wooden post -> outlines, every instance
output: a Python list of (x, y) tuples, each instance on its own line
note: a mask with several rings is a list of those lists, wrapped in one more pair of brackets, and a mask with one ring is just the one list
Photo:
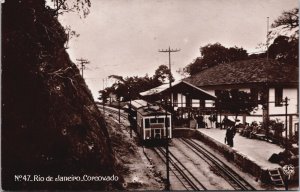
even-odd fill
[(243, 123), (245, 126), (246, 122), (246, 114), (243, 114)]
[(289, 122), (288, 120), (289, 124), (289, 138), (291, 139), (293, 135), (292, 124), (293, 126), (293, 119), (292, 115), (289, 115)]

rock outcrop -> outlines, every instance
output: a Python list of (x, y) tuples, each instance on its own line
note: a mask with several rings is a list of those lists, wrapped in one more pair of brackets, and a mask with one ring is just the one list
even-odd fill
[(2, 28), (2, 158), (2, 188), (8, 190), (27, 189), (107, 189), (115, 184), (108, 182), (36, 182), (16, 181), (15, 175), (39, 175), (44, 177), (49, 176), (81, 176), (86, 175), (93, 176), (102, 175), (102, 176), (115, 174), (114, 167), (114, 158), (104, 120), (95, 104), (90, 91), (87, 87), (76, 66), (70, 59), (64, 47), (67, 37), (63, 28), (54, 14), (53, 10), (46, 6), (44, 0), (8, 0), (2, 6), (3, 23)]

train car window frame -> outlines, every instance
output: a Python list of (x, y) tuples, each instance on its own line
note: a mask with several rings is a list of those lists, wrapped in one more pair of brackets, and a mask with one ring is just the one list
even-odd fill
[(150, 122), (149, 118), (145, 118), (145, 128), (150, 128)]
[(169, 115), (167, 118), (163, 118), (166, 119), (167, 127), (171, 126), (170, 125), (170, 120)]
[(150, 124), (158, 123), (157, 122), (157, 118), (150, 118)]
[(160, 117), (161, 118), (157, 118), (157, 123), (164, 123), (164, 118)]

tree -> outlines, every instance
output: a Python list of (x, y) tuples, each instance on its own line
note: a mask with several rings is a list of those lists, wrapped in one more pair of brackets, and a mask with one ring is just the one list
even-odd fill
[(166, 83), (166, 80), (171, 80), (171, 82), (174, 82), (174, 78), (169, 69), (166, 65), (160, 65), (156, 70), (154, 75), (153, 78), (156, 82), (157, 80), (159, 84), (164, 83)]
[(73, 37), (77, 38), (81, 35), (76, 32), (77, 31), (72, 30), (71, 26), (69, 25), (68, 24), (65, 28), (66, 36), (67, 34), (67, 39), (65, 44), (65, 48), (68, 49), (69, 47), (69, 41), (73, 38), (75, 38)]
[[(117, 95), (119, 97), (123, 97), (125, 102), (131, 99), (135, 99), (140, 98), (139, 93), (153, 88), (161, 85), (167, 81), (168, 78), (169, 80), (169, 75), (171, 75), (171, 80), (173, 83), (174, 79), (167, 66), (163, 65), (162, 65), (158, 67), (158, 68), (153, 76), (154, 77), (149, 77), (147, 73), (144, 77), (140, 77), (136, 76), (123, 78), (122, 76), (114, 75), (110, 75), (109, 78), (113, 78), (117, 80), (119, 82), (114, 83), (111, 87), (106, 88), (105, 90), (108, 94), (112, 93)], [(103, 90), (102, 90), (98, 92), (102, 95)], [(99, 98), (100, 99), (101, 95)]]
[[(299, 24), (298, 19), (299, 19), (298, 15), (299, 11), (298, 7), (288, 11), (284, 11), (281, 16), (280, 16), (276, 19), (272, 25), (272, 28), (276, 28), (275, 31), (277, 30), (277, 36), (273, 37), (275, 38), (273, 44), (271, 44), (268, 50), (270, 57), (277, 60), (282, 63), (298, 65), (299, 51), (298, 42), (299, 44)], [(288, 33), (284, 33), (284, 35), (280, 35), (282, 30), (286, 32), (287, 27), (289, 28), (289, 36), (286, 36)]]
[(228, 49), (220, 44), (221, 43), (216, 43), (214, 44), (209, 44), (205, 46), (200, 48), (201, 53), (203, 62), (203, 64), (207, 66), (207, 67), (211, 67), (218, 64), (228, 62)]
[(232, 47), (227, 50), (227, 53), (228, 57), (227, 55), (228, 62), (230, 62), (240, 60), (244, 60), (248, 58), (248, 55), (247, 51), (242, 48), (239, 48), (235, 46), (236, 47)]
[(54, 8), (53, 10), (55, 15), (57, 16), (67, 12), (71, 12), (76, 11), (80, 16), (86, 17), (89, 13), (89, 8), (91, 7), (91, 3), (90, 0), (51, 0), (52, 4), (52, 5)]
[(242, 48), (239, 48), (235, 46), (233, 47), (227, 48), (220, 44), (221, 43), (216, 43), (214, 44), (209, 44), (205, 46), (200, 48), (201, 56), (201, 57), (196, 58), (193, 63), (189, 64), (184, 70), (191, 75), (193, 75), (203, 70), (214, 66), (223, 63), (232, 62), (234, 61), (248, 59), (248, 55), (247, 51)]
[(298, 39), (294, 39), (290, 40), (289, 37), (283, 36), (278, 36), (274, 41), (274, 43), (270, 46), (268, 50), (271, 59), (272, 58), (277, 60), (281, 63), (298, 65), (298, 58), (299, 54)]
[(294, 9), (288, 11), (284, 11), (281, 16), (280, 16), (276, 19), (272, 25), (273, 28), (283, 25), (286, 25), (290, 27), (290, 28), (294, 28), (299, 26), (299, 18), (298, 13), (299, 15), (299, 10), (298, 8), (294, 8)]
[(249, 114), (254, 110), (257, 105), (257, 104), (253, 99), (251, 93), (243, 92), (245, 91), (240, 91), (236, 89), (231, 89), (233, 90), (223, 90), (219, 92), (216, 96), (217, 96), (216, 108), (224, 112), (227, 112), (235, 115), (235, 119), (237, 120), (237, 116), (240, 114)]

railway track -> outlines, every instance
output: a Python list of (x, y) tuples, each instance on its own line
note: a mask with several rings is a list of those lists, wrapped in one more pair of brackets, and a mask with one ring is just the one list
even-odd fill
[(246, 191), (252, 190), (256, 190), (253, 186), (238, 174), (233, 170), (216, 157), (216, 156), (191, 139), (188, 139), (182, 138), (181, 141), (192, 150), (201, 158), (205, 161), (225, 178), (229, 183), (235, 190), (248, 190)]
[[(106, 107), (105, 108), (105, 112), (106, 112), (117, 115), (119, 114), (119, 110), (118, 109), (114, 109)], [(127, 113), (123, 112), (123, 110), (121, 110), (120, 115), (121, 117), (127, 119), (128, 117)], [(103, 106), (102, 105), (98, 105), (98, 109), (101, 111), (103, 111)]]
[[(170, 167), (170, 171), (172, 171), (175, 176), (185, 188), (187, 190), (196, 190), (194, 191), (202, 190), (206, 190), (206, 189), (203, 185), (177, 158), (169, 151), (169, 157)], [(166, 163), (165, 159), (166, 155), (166, 153), (162, 147), (153, 148), (154, 150), (162, 160), (165, 164)]]

